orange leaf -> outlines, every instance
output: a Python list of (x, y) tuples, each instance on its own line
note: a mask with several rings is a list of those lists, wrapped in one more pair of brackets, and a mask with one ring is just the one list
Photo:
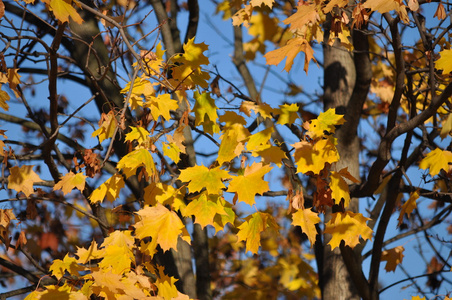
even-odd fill
[(394, 272), (398, 264), (402, 263), (403, 257), (404, 247), (402, 246), (398, 246), (396, 247), (388, 250), (384, 250), (381, 255), (381, 261), (385, 261), (387, 262), (385, 268), (386, 271), (389, 272), (391, 271)]
[(304, 70), (307, 74), (308, 71), (309, 63), (312, 59), (315, 63), (314, 52), (308, 41), (302, 37), (297, 37), (289, 40), (286, 45), (282, 47), (275, 50), (271, 51), (264, 55), (267, 61), (267, 65), (277, 65), (286, 57), (287, 57), (284, 70), (288, 72), (290, 71), (293, 64), (295, 58), (299, 52), (305, 52)]
[(238, 197), (239, 201), (245, 202), (250, 205), (255, 205), (255, 194), (262, 194), (269, 190), (269, 186), (267, 182), (263, 180), (264, 175), (268, 173), (272, 168), (268, 165), (264, 165), (261, 163), (255, 163), (250, 166), (246, 167), (243, 173), (245, 174), (234, 177), (229, 184), (228, 191), (231, 192), (235, 192)]
[(413, 210), (417, 208), (416, 200), (420, 197), (419, 192), (417, 189), (415, 192), (411, 193), (409, 198), (403, 205), (401, 211), (399, 215), (398, 221), (398, 226), (402, 225), (404, 213), (405, 215), (406, 213), (408, 217), (409, 217)]
[(355, 213), (348, 211), (343, 213), (333, 213), (330, 221), (325, 224), (325, 228), (324, 233), (328, 233), (332, 235), (330, 242), (328, 243), (331, 247), (333, 249), (339, 246), (342, 241), (353, 249), (359, 242), (360, 235), (364, 240), (371, 239), (373, 231), (367, 226), (366, 221), (371, 220), (359, 213)]
[(9, 169), (10, 173), (8, 177), (8, 189), (13, 189), (19, 192), (23, 192), (27, 197), (34, 193), (33, 187), (33, 183), (41, 181), (40, 177), (32, 170), (33, 165), (25, 165), (20, 167), (20, 168), (16, 166)]
[(311, 209), (306, 209), (302, 208), (293, 213), (292, 216), (293, 222), (291, 223), (295, 226), (301, 226), (302, 232), (306, 234), (311, 244), (311, 249), (314, 244), (316, 239), (317, 231), (315, 225), (320, 222), (320, 218), (318, 217), (318, 213), (313, 212)]
[(61, 189), (65, 195), (69, 193), (75, 188), (76, 188), (82, 192), (85, 186), (85, 180), (87, 176), (83, 175), (83, 173), (79, 173), (75, 174), (73, 172), (69, 172), (61, 178), (59, 182), (54, 186), (53, 191)]
[(108, 114), (103, 113), (99, 122), (99, 129), (95, 131), (92, 133), (92, 137), (98, 136), (100, 144), (104, 140), (112, 137), (114, 133), (117, 126), (117, 122), (114, 114), (111, 110)]
[(14, 214), (12, 209), (0, 209), (0, 226), (7, 228), (9, 225), (11, 220), (17, 220)]

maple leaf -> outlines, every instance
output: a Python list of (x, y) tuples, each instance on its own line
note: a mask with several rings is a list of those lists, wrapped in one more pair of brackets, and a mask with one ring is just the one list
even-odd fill
[(326, 14), (328, 14), (334, 7), (338, 7), (342, 8), (346, 6), (348, 4), (348, 0), (333, 0), (329, 2), (328, 3), (323, 9), (323, 13)]
[(106, 139), (112, 137), (115, 131), (115, 129), (118, 125), (113, 111), (110, 111), (108, 114), (102, 113), (101, 118), (99, 122), (99, 129), (98, 129), (92, 133), (92, 137), (98, 136), (100, 144), (101, 143)]
[(32, 169), (34, 165), (24, 165), (20, 167), (20, 168), (16, 166), (9, 169), (10, 174), (8, 177), (8, 189), (13, 189), (18, 192), (22, 192), (28, 197), (34, 192), (33, 187), (33, 183), (41, 181), (40, 177)]
[(0, 107), (7, 111), (9, 110), (9, 105), (5, 102), (10, 100), (10, 97), (6, 91), (0, 90)]
[(299, 142), (294, 144), (295, 150), (294, 157), (297, 164), (297, 172), (306, 173), (311, 171), (315, 174), (319, 174), (320, 171), (325, 167), (325, 163), (333, 163), (339, 161), (339, 155), (336, 148), (334, 144), (334, 140), (331, 136), (326, 139), (320, 140), (313, 145), (311, 143), (304, 141)]
[(3, 226), (4, 228), (8, 228), (9, 225), (11, 220), (17, 220), (14, 213), (12, 209), (0, 209), (0, 226)]
[(372, 239), (372, 235), (373, 231), (367, 226), (366, 221), (371, 220), (359, 213), (355, 213), (348, 211), (341, 213), (342, 212), (333, 213), (330, 221), (325, 224), (325, 228), (324, 232), (333, 235), (329, 243), (328, 243), (331, 247), (333, 249), (339, 246), (342, 240), (347, 245), (353, 248), (359, 243), (359, 239), (360, 235), (364, 240)]
[(387, 272), (391, 272), (389, 271), (395, 272), (395, 270), (398, 264), (402, 263), (403, 258), (404, 256), (403, 252), (405, 250), (403, 246), (398, 246), (396, 247), (388, 250), (384, 250), (381, 255), (381, 261), (386, 261), (385, 269)]
[(409, 217), (413, 210), (417, 208), (416, 200), (420, 197), (419, 192), (417, 189), (416, 191), (415, 191), (411, 193), (409, 198), (403, 205), (401, 209), (398, 220), (398, 226), (400, 226), (402, 224), (404, 215), (405, 213)]
[(170, 185), (159, 182), (155, 183), (150, 183), (144, 190), (144, 204), (153, 206), (159, 203), (163, 205), (169, 205), (175, 210), (183, 210), (185, 207), (184, 196), (181, 192)]
[(196, 118), (195, 123), (196, 126), (203, 125), (204, 131), (211, 134), (219, 132), (219, 127), (216, 123), (217, 119), (218, 119), (217, 108), (215, 104), (215, 100), (210, 96), (210, 93), (204, 93), (200, 94), (195, 90), (194, 95), (196, 102), (193, 108), (194, 113)]
[(269, 190), (269, 186), (267, 182), (263, 180), (264, 175), (268, 173), (272, 168), (268, 165), (263, 165), (263, 163), (255, 163), (251, 165), (246, 167), (243, 175), (233, 177), (229, 184), (228, 189), (229, 192), (235, 192), (238, 198), (238, 200), (246, 203), (252, 206), (255, 204), (255, 194), (262, 194)]
[(288, 104), (280, 105), (280, 112), (279, 117), (277, 123), (282, 125), (295, 123), (295, 122), (298, 117), (298, 112), (299, 108), (298, 104), (294, 103), (292, 104)]
[(63, 259), (63, 260), (58, 259), (54, 260), (52, 264), (49, 269), (49, 270), (52, 274), (54, 276), (59, 280), (63, 277), (66, 271), (71, 275), (75, 276), (79, 276), (78, 270), (79, 271), (85, 270), (83, 266), (78, 265), (76, 258), (72, 257), (70, 257), (67, 253), (66, 255)]
[(444, 138), (452, 133), (452, 114), (449, 114), (442, 124), (442, 126), (440, 134), (441, 139), (445, 139)]
[(214, 227), (216, 232), (218, 232), (225, 229), (227, 223), (234, 224), (236, 218), (236, 214), (233, 208), (232, 204), (226, 201), (223, 197), (219, 197), (217, 200), (221, 205), (223, 209), (226, 214), (219, 214), (217, 213), (214, 217), (214, 223), (212, 224)]
[(246, 146), (248, 150), (249, 150), (251, 151), (262, 148), (259, 146), (263, 145), (267, 145), (271, 137), (271, 134), (275, 131), (274, 127), (269, 127), (265, 129), (250, 136), (249, 138)]
[(324, 112), (319, 114), (318, 118), (312, 120), (308, 123), (304, 124), (305, 129), (307, 129), (306, 135), (310, 135), (311, 139), (315, 139), (323, 137), (326, 135), (334, 133), (337, 125), (341, 125), (345, 123), (345, 119), (344, 119), (343, 115), (339, 115), (335, 113), (335, 108), (331, 108)]
[(316, 4), (313, 2), (306, 5), (297, 5), (297, 12), (293, 14), (289, 17), (283, 21), (286, 25), (290, 25), (291, 31), (295, 31), (298, 29), (303, 29), (307, 24), (312, 23), (316, 23), (320, 19), (319, 15), (317, 11)]
[(434, 17), (437, 17), (439, 21), (440, 20), (444, 20), (446, 17), (446, 12), (443, 4), (440, 2), (438, 5), (437, 9), (434, 15)]
[(116, 294), (120, 294), (126, 288), (122, 281), (122, 275), (109, 272), (105, 272), (102, 270), (98, 271), (94, 271), (90, 274), (92, 277), (94, 282), (92, 287), (100, 287), (102, 291), (110, 294), (112, 293)]
[(332, 191), (332, 198), (336, 200), (335, 203), (338, 204), (340, 203), (341, 199), (344, 199), (344, 208), (348, 207), (350, 200), (350, 196), (348, 184), (344, 179), (345, 178), (355, 183), (359, 183), (359, 181), (355, 178), (348, 172), (348, 168), (344, 168), (337, 172), (332, 171), (330, 177), (330, 187)]
[(253, 111), (257, 114), (259, 114), (264, 118), (272, 118), (272, 114), (277, 113), (277, 110), (276, 110), (266, 103), (262, 103), (256, 104), (255, 102), (249, 101), (243, 101), (239, 109), (239, 111), (245, 113), (249, 118), (251, 115), (251, 111)]
[(81, 248), (77, 247), (76, 257), (77, 256), (78, 257), (77, 262), (81, 264), (85, 264), (89, 261), (98, 259), (103, 257), (104, 253), (104, 251), (98, 249), (97, 242), (93, 240), (90, 245), (89, 249)]
[(138, 127), (130, 126), (131, 130), (130, 132), (126, 134), (125, 141), (137, 141), (138, 144), (141, 144), (149, 139), (150, 134), (146, 129), (142, 127)]
[(242, 241), (246, 241), (246, 251), (250, 251), (254, 254), (257, 254), (261, 241), (260, 233), (264, 231), (269, 227), (277, 231), (279, 227), (271, 215), (267, 213), (257, 212), (245, 218), (245, 222), (238, 226), (239, 231), (237, 234), (238, 242)]
[(115, 174), (108, 179), (96, 189), (92, 193), (89, 197), (89, 200), (93, 203), (102, 202), (106, 197), (109, 202), (115, 201), (119, 196), (120, 191), (125, 185), (123, 177), (119, 174)]
[(83, 175), (83, 173), (79, 173), (75, 174), (73, 172), (69, 172), (61, 178), (59, 182), (54, 185), (53, 189), (54, 191), (62, 189), (61, 190), (63, 191), (64, 195), (66, 195), (71, 192), (74, 188), (76, 188), (81, 191), (83, 191), (85, 187), (85, 181), (87, 176)]
[(153, 119), (157, 121), (160, 116), (167, 121), (171, 119), (170, 110), (177, 110), (179, 106), (177, 101), (171, 98), (171, 94), (161, 94), (156, 97), (146, 97), (147, 102), (144, 106), (150, 108)]
[(435, 65), (437, 69), (441, 69), (443, 70), (443, 74), (450, 74), (448, 73), (452, 72), (452, 49), (445, 49), (439, 52), (439, 53), (441, 57), (437, 60)]
[(280, 167), (282, 166), (282, 161), (283, 159), (287, 159), (287, 155), (286, 154), (280, 147), (269, 145), (264, 145), (252, 151), (252, 156), (256, 157), (260, 157), (262, 159), (262, 163), (266, 164), (273, 163)]
[(426, 298), (424, 297), (421, 298), (420, 296), (413, 296), (412, 295), (411, 300), (426, 300)]
[(72, 5), (73, 2), (76, 3), (76, 1), (68, 0), (43, 0), (43, 2), (47, 4), (49, 8), (53, 12), (55, 16), (61, 23), (68, 22), (69, 22), (69, 17), (71, 17), (73, 21), (74, 21), (79, 24), (83, 23), (83, 20), (76, 10)]
[(271, 8), (273, 7), (274, 0), (250, 0), (250, 5), (252, 5), (254, 7), (259, 7), (263, 4)]
[(302, 231), (308, 238), (311, 244), (311, 249), (314, 244), (316, 239), (317, 231), (315, 225), (320, 222), (320, 218), (318, 217), (318, 213), (314, 212), (310, 209), (300, 208), (296, 212), (292, 214), (292, 225), (301, 227)]
[(177, 164), (180, 160), (180, 153), (182, 152), (181, 150), (176, 143), (172, 142), (169, 143), (163, 142), (162, 143), (163, 154), (168, 157), (172, 160)]
[(104, 257), (100, 263), (99, 262), (99, 267), (108, 271), (115, 274), (122, 274), (125, 272), (130, 271), (131, 265), (135, 263), (135, 258), (131, 248), (115, 245), (111, 245), (106, 247), (104, 251)]
[(164, 273), (164, 267), (160, 266), (157, 266), (158, 271), (159, 275), (157, 280), (155, 284), (158, 288), (158, 295), (166, 300), (170, 300), (173, 299), (178, 296), (178, 292), (175, 283), (177, 279), (171, 276), (171, 277), (165, 274)]
[(66, 282), (63, 286), (54, 285), (50, 285), (46, 286), (46, 290), (41, 292), (35, 291), (28, 295), (24, 300), (34, 300), (38, 299), (43, 300), (66, 299), (75, 300), (84, 300), (89, 299), (80, 291), (73, 291), (71, 286)]
[(136, 235), (139, 239), (143, 239), (149, 237), (156, 240), (163, 250), (166, 251), (172, 248), (177, 251), (177, 244), (179, 235), (183, 234), (184, 225), (175, 212), (169, 210), (159, 203), (154, 207), (147, 206), (136, 213), (142, 218), (141, 220), (134, 225), (136, 231)]
[(126, 155), (120, 160), (116, 166), (119, 171), (121, 168), (128, 179), (131, 176), (136, 174), (137, 168), (141, 167), (145, 167), (146, 171), (149, 175), (155, 174), (156, 170), (152, 156), (148, 150), (143, 148), (139, 148), (131, 152)]
[(308, 72), (309, 63), (312, 59), (315, 63), (317, 61), (314, 57), (314, 52), (308, 41), (302, 37), (297, 37), (289, 40), (286, 45), (282, 47), (275, 50), (271, 51), (264, 55), (267, 61), (267, 65), (277, 65), (286, 57), (287, 57), (285, 65), (284, 70), (288, 72), (290, 71), (293, 64), (295, 58), (299, 52), (305, 52), (304, 70), (307, 74)]
[(218, 194), (225, 186), (222, 181), (231, 177), (226, 170), (222, 170), (218, 167), (210, 169), (202, 165), (187, 168), (181, 171), (179, 178), (182, 182), (189, 182), (188, 186), (187, 186), (190, 192), (196, 192), (200, 191), (204, 188), (206, 188), (207, 192), (211, 194)]
[(452, 152), (446, 150), (442, 150), (438, 148), (427, 154), (425, 158), (420, 161), (419, 166), (420, 169), (429, 169), (429, 173), (432, 177), (439, 174), (441, 170), (449, 171), (449, 163), (452, 163)]
[(214, 225), (214, 219), (217, 214), (223, 215), (227, 215), (227, 214), (220, 200), (219, 202), (220, 196), (218, 195), (209, 195), (204, 192), (192, 200), (187, 206), (184, 212), (184, 216), (195, 216), (195, 223), (200, 224), (202, 228), (208, 225)]
[(183, 55), (184, 63), (193, 67), (200, 67), (202, 64), (207, 65), (209, 64), (209, 60), (203, 53), (203, 52), (208, 50), (208, 46), (204, 42), (197, 44), (194, 43), (194, 37), (190, 39), (183, 46), (184, 51)]
[(217, 161), (221, 166), (224, 162), (228, 162), (241, 154), (245, 147), (244, 143), (243, 141), (244, 137), (242, 132), (238, 130), (233, 130), (237, 127), (242, 127), (244, 126), (239, 124), (236, 126), (232, 126), (231, 128), (227, 128), (224, 133), (220, 138), (222, 141), (219, 148)]

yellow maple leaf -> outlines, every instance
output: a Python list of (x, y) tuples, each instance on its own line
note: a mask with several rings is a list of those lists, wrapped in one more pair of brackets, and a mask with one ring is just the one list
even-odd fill
[(441, 57), (436, 61), (436, 65), (435, 63), (437, 69), (441, 69), (443, 70), (443, 74), (450, 74), (448, 73), (452, 72), (452, 49), (445, 49), (439, 52), (439, 53)]
[(420, 296), (413, 296), (412, 295), (411, 300), (426, 300), (426, 298), (424, 297), (421, 298)]
[(262, 103), (256, 104), (255, 102), (249, 101), (243, 101), (239, 109), (239, 111), (244, 113), (245, 114), (249, 117), (251, 116), (251, 111), (253, 111), (257, 114), (259, 114), (264, 118), (273, 118), (272, 114), (274, 114), (278, 112), (278, 111), (273, 108), (268, 104), (266, 103)]
[(92, 137), (98, 136), (100, 144), (104, 140), (112, 137), (115, 131), (115, 128), (118, 126), (117, 121), (113, 112), (114, 111), (111, 111), (107, 114), (103, 113), (99, 122), (99, 129), (98, 129), (92, 133)]
[(296, 162), (297, 166), (297, 172), (306, 173), (311, 171), (315, 174), (319, 174), (320, 171), (325, 167), (325, 163), (333, 163), (339, 161), (339, 155), (336, 148), (334, 144), (334, 138), (330, 136), (328, 139), (324, 139), (320, 140), (313, 145), (311, 143), (304, 141), (299, 142), (294, 144), (295, 149), (294, 158)]
[(400, 226), (402, 224), (404, 215), (405, 213), (409, 217), (413, 210), (417, 208), (417, 205), (416, 200), (420, 197), (419, 192), (417, 189), (416, 191), (415, 191), (411, 193), (409, 198), (403, 205), (400, 212), (398, 220), (398, 226)]
[(271, 135), (274, 131), (274, 127), (270, 127), (265, 129), (250, 136), (247, 142), (246, 148), (250, 151), (254, 151), (252, 150), (260, 149), (262, 145), (267, 145), (271, 137)]
[(84, 21), (83, 20), (76, 10), (72, 5), (72, 3), (77, 3), (76, 1), (68, 0), (46, 0), (42, 1), (44, 2), (48, 5), (49, 9), (53, 12), (55, 16), (61, 23), (68, 22), (69, 22), (69, 17), (71, 17), (73, 21), (74, 21), (79, 24), (80, 24)]
[(137, 168), (141, 167), (145, 167), (146, 172), (150, 175), (154, 175), (156, 171), (154, 161), (151, 154), (148, 150), (143, 148), (139, 148), (131, 152), (126, 155), (120, 160), (116, 166), (118, 170), (122, 169), (127, 178), (133, 175), (135, 175)]
[(59, 190), (61, 189), (65, 195), (69, 193), (75, 188), (76, 188), (82, 192), (85, 187), (85, 180), (87, 176), (83, 175), (83, 173), (79, 173), (75, 174), (73, 172), (69, 172), (61, 178), (59, 182), (54, 185), (53, 189), (54, 191)]
[(3, 226), (4, 228), (8, 228), (9, 225), (11, 220), (17, 220), (14, 214), (12, 209), (0, 209), (0, 226)]
[(381, 261), (386, 261), (385, 270), (388, 272), (392, 271), (393, 272), (394, 272), (398, 264), (402, 263), (403, 258), (404, 256), (403, 251), (404, 253), (404, 247), (402, 246), (398, 246), (396, 247), (388, 250), (384, 250), (381, 255)]
[(197, 44), (194, 43), (194, 38), (188, 40), (186, 44), (183, 45), (184, 52), (182, 56), (183, 58), (183, 63), (189, 65), (193, 67), (199, 67), (204, 64), (204, 65), (208, 65), (209, 63), (209, 59), (203, 53), (203, 52), (208, 50), (208, 46), (204, 42)]
[(200, 191), (204, 188), (206, 188), (207, 192), (211, 194), (218, 194), (225, 186), (222, 181), (230, 177), (227, 171), (223, 170), (218, 167), (210, 169), (202, 165), (187, 168), (181, 171), (179, 178), (182, 182), (189, 182), (188, 186), (189, 192), (196, 192)]
[(227, 223), (234, 224), (236, 218), (236, 214), (234, 210), (232, 205), (223, 198), (219, 197), (217, 201), (220, 203), (223, 208), (226, 214), (219, 214), (217, 213), (214, 217), (214, 221), (213, 225), (215, 229), (216, 233), (224, 229)]
[[(219, 148), (217, 161), (221, 166), (224, 162), (228, 162), (241, 154), (245, 147), (243, 140), (239, 140), (244, 136), (241, 137), (241, 132), (233, 129), (237, 126), (233, 126), (230, 130), (225, 130), (223, 135), (220, 138), (222, 141)], [(244, 127), (240, 123), (238, 126)]]
[(342, 213), (340, 212), (332, 214), (332, 218), (329, 222), (325, 224), (325, 228), (324, 233), (331, 234), (332, 238), (328, 244), (330, 245), (332, 249), (338, 247), (343, 240), (345, 244), (353, 248), (359, 243), (359, 237), (361, 236), (363, 240), (372, 239), (372, 235), (373, 231), (367, 226), (366, 222), (371, 219), (365, 217), (359, 213), (355, 213), (348, 211)]
[(135, 263), (135, 257), (132, 248), (125, 246), (111, 245), (104, 248), (104, 257), (100, 263), (99, 262), (99, 267), (115, 274), (122, 274), (126, 272), (130, 271), (131, 265)]
[(326, 14), (328, 14), (334, 7), (338, 7), (342, 8), (346, 6), (348, 4), (348, 0), (333, 0), (329, 2), (328, 3), (323, 9), (323, 13)]
[(446, 150), (442, 150), (438, 148), (434, 149), (434, 150), (427, 154), (425, 158), (423, 158), (419, 164), (419, 169), (429, 169), (429, 173), (432, 177), (438, 174), (442, 170), (449, 171), (449, 163), (452, 163), (452, 152)]
[(226, 211), (225, 211), (221, 201), (218, 200), (221, 198), (219, 195), (209, 195), (204, 192), (195, 198), (189, 203), (184, 211), (184, 216), (194, 216), (195, 218), (194, 223), (198, 223), (203, 228), (208, 225), (214, 225), (214, 219), (217, 214), (223, 215), (227, 215)]
[(228, 189), (229, 192), (235, 192), (238, 198), (238, 200), (246, 203), (250, 205), (255, 205), (255, 194), (262, 194), (269, 190), (269, 186), (267, 182), (263, 180), (264, 175), (268, 173), (272, 168), (268, 165), (263, 165), (263, 163), (255, 163), (251, 165), (246, 167), (243, 175), (233, 177), (229, 184)]
[(157, 266), (158, 271), (159, 275), (157, 280), (155, 284), (158, 288), (158, 295), (166, 300), (169, 300), (174, 299), (178, 296), (178, 292), (175, 283), (177, 279), (171, 276), (171, 277), (165, 274), (164, 273), (164, 267), (162, 266)]
[(203, 125), (204, 131), (210, 134), (217, 133), (219, 132), (219, 127), (216, 123), (217, 119), (218, 119), (217, 108), (215, 104), (215, 100), (210, 96), (210, 93), (204, 93), (200, 94), (195, 90), (194, 95), (196, 102), (193, 108), (195, 115), (195, 126)]
[[(126, 287), (122, 281), (122, 275), (108, 272), (102, 269), (98, 271), (94, 271), (90, 274), (92, 277), (94, 282), (92, 287), (97, 287), (101, 288), (99, 292), (101, 291), (105, 293), (111, 294), (112, 293), (117, 294), (121, 294)], [(116, 298), (113, 296), (112, 294), (113, 298)], [(54, 298), (57, 299), (59, 298)]]
[(143, 239), (149, 237), (156, 240), (163, 250), (166, 251), (172, 248), (177, 251), (177, 244), (179, 236), (186, 233), (184, 231), (185, 227), (178, 215), (174, 212), (169, 210), (159, 203), (154, 207), (147, 206), (136, 213), (142, 218), (141, 220), (134, 225), (136, 231), (136, 235), (139, 239)]
[(27, 197), (34, 193), (33, 187), (33, 183), (41, 181), (40, 177), (32, 169), (34, 165), (25, 165), (20, 167), (20, 168), (16, 166), (9, 169), (10, 174), (8, 177), (8, 189), (13, 189), (19, 192), (23, 192)]
[(334, 133), (336, 128), (335, 126), (340, 125), (345, 123), (345, 119), (344, 119), (343, 115), (339, 115), (335, 113), (335, 108), (331, 108), (324, 112), (319, 114), (318, 118), (312, 120), (304, 125), (305, 129), (307, 129), (306, 135), (310, 135), (311, 139), (316, 139), (324, 137), (326, 135)]
[(81, 264), (86, 264), (87, 262), (101, 258), (105, 255), (103, 250), (99, 250), (98, 247), (97, 242), (93, 240), (90, 245), (89, 249), (81, 248), (77, 247), (77, 252), (75, 253), (77, 257), (78, 257), (77, 262)]
[(59, 280), (63, 277), (66, 271), (71, 275), (75, 276), (79, 276), (78, 270), (79, 271), (85, 270), (83, 266), (78, 265), (76, 258), (72, 257), (70, 257), (67, 253), (66, 255), (63, 259), (63, 260), (58, 259), (54, 260), (52, 264), (49, 269), (53, 276), (54, 276)]
[(238, 226), (239, 231), (237, 232), (238, 242), (242, 241), (246, 241), (246, 251), (250, 251), (254, 254), (257, 254), (260, 244), (261, 239), (260, 234), (268, 228), (270, 227), (271, 229), (278, 230), (279, 227), (272, 216), (267, 213), (257, 212), (245, 218), (245, 222)]
[(73, 291), (71, 286), (67, 282), (62, 286), (54, 285), (50, 285), (46, 286), (46, 290), (42, 291), (34, 291), (27, 296), (24, 300), (34, 300), (38, 299), (43, 300), (66, 299), (75, 300), (84, 300), (88, 298), (80, 291)]
[(170, 110), (176, 110), (179, 106), (177, 100), (171, 99), (171, 94), (161, 94), (156, 97), (146, 97), (147, 103), (146, 101), (145, 107), (148, 107), (151, 111), (152, 118), (157, 121), (160, 116), (167, 121), (171, 119)]
[(286, 104), (280, 105), (280, 110), (279, 117), (277, 123), (282, 125), (287, 124), (293, 124), (296, 120), (298, 117), (298, 112), (299, 108), (298, 104), (294, 103), (292, 104)]
[(287, 155), (286, 154), (280, 147), (269, 145), (264, 145), (260, 147), (259, 147), (252, 151), (252, 156), (255, 157), (259, 157), (262, 159), (262, 163), (266, 164), (273, 163), (280, 167), (282, 166), (282, 161), (283, 159), (287, 159)]
[(93, 203), (102, 202), (106, 197), (108, 201), (112, 202), (119, 197), (119, 193), (121, 189), (125, 186), (124, 178), (119, 174), (115, 174), (108, 179), (96, 189), (92, 193), (89, 197), (89, 200)]
[(441, 130), (440, 135), (441, 139), (443, 139), (452, 133), (452, 114), (449, 114), (446, 119), (446, 120), (443, 121)]
[(310, 209), (299, 208), (296, 212), (292, 214), (292, 225), (301, 227), (302, 231), (308, 238), (311, 244), (311, 249), (314, 244), (316, 239), (317, 231), (315, 225), (320, 222), (320, 218), (318, 217), (318, 213), (314, 212)]
[(7, 70), (7, 80), (11, 89), (15, 92), (16, 96), (18, 96), (18, 92), (17, 87), (20, 83), (20, 79), (21, 77), (18, 73), (19, 69), (17, 68), (10, 68), (8, 69)]
[(177, 164), (180, 160), (180, 153), (182, 152), (181, 150), (176, 143), (171, 142), (171, 143), (162, 142), (162, 146), (163, 154), (168, 157), (172, 160)]
[(165, 184), (160, 182), (155, 183), (153, 182), (147, 186), (144, 190), (144, 204), (153, 206), (159, 203), (163, 205), (169, 205), (175, 210), (181, 210), (182, 214), (186, 206), (184, 200), (184, 196), (180, 190), (176, 189), (170, 185)]
[(356, 184), (360, 182), (355, 178), (348, 172), (348, 168), (344, 168), (337, 172), (332, 171), (330, 177), (330, 187), (332, 191), (332, 197), (335, 201), (335, 204), (339, 204), (342, 198), (344, 201), (344, 208), (348, 207), (350, 200), (350, 196), (348, 184), (344, 178), (348, 179)]
[(305, 38), (301, 37), (297, 37), (289, 40), (285, 46), (269, 52), (264, 55), (267, 65), (277, 65), (286, 57), (287, 57), (285, 65), (284, 70), (288, 72), (290, 71), (294, 60), (298, 53), (302, 52), (305, 54), (304, 67), (304, 72), (308, 73), (309, 64), (312, 59), (315, 63), (317, 61), (314, 57), (314, 52), (310, 44)]
[(141, 144), (149, 139), (150, 134), (146, 129), (142, 127), (138, 127), (130, 126), (131, 130), (130, 132), (126, 134), (125, 139), (125, 141), (135, 141), (139, 144)]

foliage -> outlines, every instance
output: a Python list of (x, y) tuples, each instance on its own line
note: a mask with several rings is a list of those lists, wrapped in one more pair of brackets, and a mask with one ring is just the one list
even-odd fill
[[(25, 288), (7, 291), (2, 298), (29, 292), (27, 299), (210, 299), (214, 297), (229, 299), (327, 298), (328, 279), (344, 283), (344, 279), (325, 275), (328, 256), (336, 251), (343, 260), (356, 291), (348, 291), (365, 299), (377, 299), (385, 289), (378, 284), (381, 261), (386, 261), (385, 272), (396, 272), (408, 255), (407, 245), (387, 246), (422, 231), (434, 257), (423, 257), (431, 266), (423, 273), (433, 294), (438, 294), (446, 272), (451, 270), (443, 247), (450, 247), (446, 234), (432, 238), (434, 227), (450, 224), (452, 164), (451, 139), (452, 128), (451, 75), (450, 6), (440, 2), (384, 0), (228, 1), (216, 3), (216, 13), (233, 23), (234, 40), (231, 66), (236, 66), (239, 78), (228, 79), (213, 63), (214, 46), (195, 39), (201, 7), (197, 1), (151, 1), (151, 5), (134, 1), (92, 2), (65, 0), (0, 2), (1, 38), (4, 48), (0, 58), (0, 99), (2, 126), (1, 136), (2, 174), (7, 206), (0, 210), (0, 234), (5, 250), (0, 260), (2, 273), (19, 275), (32, 283)], [(301, 77), (297, 60), (301, 53), (305, 73), (325, 67), (324, 96), (303, 89), (291, 74)], [(346, 72), (328, 74), (327, 54), (322, 61), (319, 45), (354, 58), (355, 78)], [(185, 41), (181, 43), (177, 17), (180, 9), (189, 11)], [(350, 88), (353, 93), (328, 105), (330, 89), (342, 91)], [(347, 165), (354, 138), (359, 146), (352, 154), (361, 157), (358, 168)], [(263, 58), (266, 65), (260, 91), (255, 81), (263, 69), (248, 67)], [(281, 82), (281, 90), (269, 97), (267, 75)], [(72, 92), (79, 83), (90, 93), (87, 101)], [(369, 256), (369, 273), (366, 278), (360, 261)], [(392, 225), (401, 231), (389, 240), (387, 230)], [(412, 44), (404, 35), (407, 30), (418, 40)], [(284, 62), (282, 73), (272, 71)], [(371, 245), (368, 254), (362, 253), (365, 245)], [(336, 76), (337, 86), (326, 77)], [(222, 48), (221, 60), (228, 60)], [(242, 27), (248, 34), (243, 42)], [(416, 281), (406, 273), (406, 281)]]

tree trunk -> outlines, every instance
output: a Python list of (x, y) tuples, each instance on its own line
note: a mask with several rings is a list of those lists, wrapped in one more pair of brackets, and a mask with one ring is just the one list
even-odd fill
[[(357, 131), (361, 110), (368, 93), (371, 80), (371, 73), (367, 37), (360, 31), (354, 30), (353, 39), (356, 53), (351, 53), (337, 42), (332, 47), (324, 43), (324, 109), (335, 108), (337, 114), (343, 114), (346, 121), (336, 132), (337, 142), (337, 147), (340, 157), (334, 171), (338, 171), (347, 167), (350, 174), (359, 180), (359, 158), (360, 146)], [(354, 256), (347, 260), (348, 263), (361, 264), (360, 247), (356, 247), (355, 251), (341, 251), (340, 247), (332, 250), (328, 243), (331, 238), (331, 235), (324, 235), (323, 254), (319, 268), (320, 278), (319, 284), (322, 292), (322, 298), (327, 300), (332, 299), (359, 299), (365, 295), (368, 290), (367, 282), (362, 273), (350, 275), (349, 271), (354, 266), (347, 266), (342, 255)], [(358, 198), (352, 198), (348, 210), (355, 212), (359, 211)], [(331, 219), (331, 210), (325, 214), (325, 223)], [(325, 42), (329, 37), (329, 28), (325, 28)], [(364, 283), (364, 287), (360, 286)]]

